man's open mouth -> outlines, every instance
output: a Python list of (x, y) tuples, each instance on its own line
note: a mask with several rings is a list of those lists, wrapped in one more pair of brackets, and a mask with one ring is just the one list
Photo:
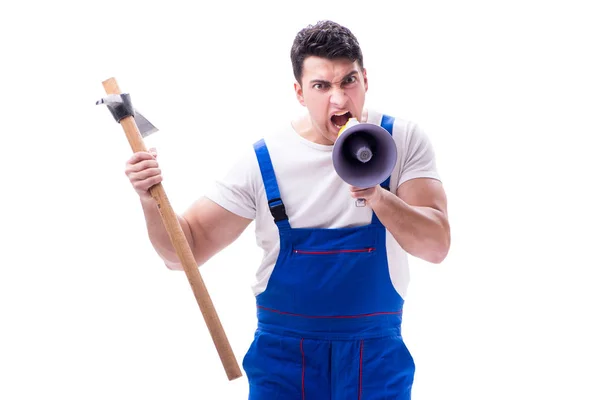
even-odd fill
[(346, 113), (339, 114), (335, 114), (331, 116), (331, 120), (334, 125), (335, 126), (339, 129), (340, 129), (347, 123), (350, 118), (352, 118), (352, 114), (349, 112), (344, 112)]

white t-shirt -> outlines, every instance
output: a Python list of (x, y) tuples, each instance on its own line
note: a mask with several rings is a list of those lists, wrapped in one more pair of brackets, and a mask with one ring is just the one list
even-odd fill
[[(340, 228), (370, 224), (373, 211), (368, 207), (356, 207), (355, 200), (350, 196), (349, 185), (339, 178), (332, 164), (332, 145), (322, 145), (308, 141), (295, 132), (290, 124), (264, 137), (272, 162), (280, 192), (292, 228)], [(255, 296), (264, 291), (277, 259), (279, 250), (279, 233), (268, 206), (263, 182), (254, 148), (250, 145), (248, 150), (228, 173), (216, 182), (205, 196), (235, 214), (254, 220), (257, 245), (264, 250), (264, 256), (257, 270), (252, 288)], [(428, 138), (421, 128), (414, 123), (396, 117), (392, 134), (398, 148), (398, 160), (391, 177), (390, 187), (393, 192), (405, 181), (416, 178), (427, 178), (440, 179), (436, 167), (434, 151)], [(405, 298), (409, 281), (409, 272), (407, 254), (398, 244), (391, 234), (387, 232), (386, 243), (390, 275), (394, 286), (400, 295)], [(369, 109), (368, 122), (381, 124), (382, 113)]]

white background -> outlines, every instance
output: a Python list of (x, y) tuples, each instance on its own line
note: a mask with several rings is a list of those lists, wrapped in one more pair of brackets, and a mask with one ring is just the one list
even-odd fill
[[(351, 28), (361, 43), (370, 80), (368, 103), (394, 115), (421, 123), (433, 141), (448, 197), (453, 237), (452, 250), (443, 265), (432, 265), (411, 258), (412, 279), (406, 304), (403, 333), (417, 364), (414, 400), (600, 399), (598, 262), (599, 212), (597, 146), (600, 110), (599, 16), (591, 1), (355, 1), (245, 2), (121, 1), (4, 2), (0, 9), (2, 92), (0, 96), (1, 245), (0, 270), (0, 399), (244, 399), (247, 395), (246, 377), (228, 382), (184, 273), (166, 270), (149, 245), (139, 203), (123, 172), (131, 150), (121, 128), (96, 101), (105, 95), (101, 81), (114, 76), (124, 92), (130, 92), (135, 106), (161, 130), (145, 142), (158, 148), (167, 193), (176, 211), (182, 211), (266, 129), (302, 110), (294, 98), (289, 50), (296, 32), (309, 23), (329, 17)], [(240, 364), (252, 337), (256, 315), (250, 285), (261, 254), (255, 246), (252, 225), (236, 243), (209, 262), (201, 271)]]

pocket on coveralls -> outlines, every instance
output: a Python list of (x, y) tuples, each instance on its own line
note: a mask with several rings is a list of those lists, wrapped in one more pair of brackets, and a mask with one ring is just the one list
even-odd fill
[(294, 249), (293, 252), (294, 254), (305, 255), (331, 255), (340, 254), (363, 253), (370, 253), (376, 250), (374, 247), (366, 247), (364, 248), (343, 249), (331, 250), (321, 250), (299, 249)]
[(251, 399), (299, 399), (301, 395), (302, 373), (302, 361), (299, 344), (300, 339), (284, 337), (262, 331), (257, 331), (253, 341), (243, 360), (242, 365), (246, 373), (250, 388)]
[(361, 386), (362, 398), (366, 399), (405, 400), (410, 400), (415, 371), (415, 364), (412, 355), (401, 337), (390, 337), (381, 339), (365, 340), (362, 355), (363, 364), (361, 374)]

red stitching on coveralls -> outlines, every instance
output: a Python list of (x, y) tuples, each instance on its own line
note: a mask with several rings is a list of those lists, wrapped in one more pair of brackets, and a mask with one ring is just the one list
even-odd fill
[(301, 338), (300, 345), (300, 349), (302, 357), (302, 399), (304, 400), (305, 398), (305, 386), (304, 382), (305, 372), (305, 362), (303, 348), (303, 338)]
[(360, 345), (360, 352), (359, 371), (359, 383), (358, 396), (358, 400), (362, 399), (361, 398), (362, 392), (362, 374), (363, 354), (363, 346), (364, 342), (365, 341), (361, 340)]
[(297, 254), (320, 255), (336, 254), (351, 253), (358, 253), (373, 252), (376, 250), (373, 246), (368, 248), (360, 249), (351, 249), (333, 250), (313, 251), (307, 250), (303, 250), (297, 249), (293, 252)]
[(328, 318), (358, 318), (375, 316), (382, 315), (392, 315), (401, 314), (402, 310), (394, 312), (378, 312), (365, 314), (351, 315), (346, 315), (324, 316), (316, 316), (300, 314), (293, 313), (281, 311), (274, 309), (269, 308), (262, 306), (257, 306), (257, 308), (263, 309), (267, 311), (273, 312), (285, 315), (295, 316), (305, 318), (315, 318), (319, 319)]

